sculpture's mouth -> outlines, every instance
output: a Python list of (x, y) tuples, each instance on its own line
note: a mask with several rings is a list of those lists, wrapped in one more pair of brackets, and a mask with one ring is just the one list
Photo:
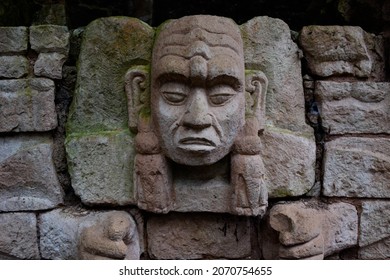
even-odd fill
[(204, 152), (213, 150), (216, 146), (216, 144), (212, 141), (208, 139), (200, 137), (187, 137), (180, 140), (179, 141), (180, 148), (187, 150), (193, 151)]
[(179, 142), (179, 144), (188, 145), (202, 145), (215, 147), (216, 146), (214, 142), (205, 138), (187, 137), (188, 138), (181, 139)]

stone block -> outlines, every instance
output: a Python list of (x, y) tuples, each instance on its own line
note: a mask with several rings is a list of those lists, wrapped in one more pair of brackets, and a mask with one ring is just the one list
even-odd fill
[(89, 205), (98, 204), (124, 205), (134, 202), (133, 179), (133, 165), (135, 152), (133, 145), (133, 138), (127, 131), (120, 131), (118, 132), (103, 132), (100, 134), (93, 134), (89, 135), (85, 134), (77, 135), (73, 135), (66, 140), (66, 149), (68, 157), (69, 172), (71, 177), (72, 185), (76, 193), (84, 203)]
[(52, 141), (50, 138), (38, 136), (20, 136), (14, 137), (9, 136), (0, 138), (0, 211), (17, 211), (40, 210), (54, 208), (63, 202), (63, 194), (62, 189), (58, 181), (57, 176), (52, 158)]
[(61, 209), (57, 209), (44, 213), (39, 216), (40, 244), (41, 254), (43, 259), (63, 260), (72, 259), (78, 259), (79, 226), (88, 214), (89, 212), (84, 209), (78, 208), (63, 208)]
[(390, 139), (386, 138), (372, 138), (345, 137), (336, 139), (325, 144), (323, 194), (327, 196), (352, 197), (363, 197), (390, 198), (390, 188), (388, 187), (390, 183)]
[(0, 255), (4, 255), (10, 259), (16, 258), (19, 259), (40, 259), (38, 244), (37, 225), (36, 215), (33, 213), (0, 213)]
[(383, 201), (364, 201), (362, 204), (362, 209), (360, 226), (359, 247), (359, 259), (389, 259), (390, 257), (390, 201)]
[(40, 131), (46, 131), (53, 130), (57, 125), (57, 119), (54, 100), (55, 96), (55, 86), (53, 81), (45, 78), (35, 78), (33, 79), (5, 80), (0, 80), (0, 105), (1, 109), (0, 114), (0, 132)]
[(390, 123), (386, 120), (390, 119), (390, 83), (360, 82), (351, 83), (347, 82), (316, 81), (315, 92), (318, 103), (323, 126), (330, 135), (337, 135), (351, 133), (390, 133)]
[(0, 53), (23, 53), (27, 51), (28, 45), (28, 27), (19, 26), (21, 27), (0, 27)]
[(377, 242), (382, 240), (390, 236), (390, 201), (385, 201), (374, 200), (370, 201), (364, 201), (362, 204), (362, 209), (360, 227), (359, 246), (363, 247)]
[(69, 39), (70, 35), (66, 26), (48, 25), (37, 25), (30, 27), (30, 43), (32, 49), (39, 53), (46, 52), (56, 52), (64, 54), (67, 54), (69, 50)]
[(384, 55), (383, 40), (365, 32), (362, 28), (353, 26), (305, 26), (300, 33), (300, 44), (303, 49), (311, 74), (322, 77), (336, 76), (341, 75), (352, 75), (362, 78), (373, 77), (382, 80), (384, 63), (383, 59)]
[(305, 112), (303, 84), (301, 72), (300, 52), (297, 45), (292, 41), (290, 29), (286, 23), (281, 20), (264, 16), (254, 18), (241, 26), (242, 34), (244, 45), (245, 68), (248, 70), (259, 70), (263, 71), (268, 79), (268, 88), (266, 98), (266, 122), (277, 127), (290, 130), (297, 132), (310, 132), (313, 130), (305, 123)]
[(262, 149), (261, 153), (266, 171), (266, 183), (270, 198), (302, 195), (309, 191), (313, 186), (315, 182), (315, 173), (316, 147), (314, 137), (310, 135), (302, 135), (289, 131), (270, 127), (266, 127), (266, 129), (261, 137), (262, 141)]
[(34, 73), (36, 76), (40, 76), (55, 79), (61, 79), (62, 77), (62, 67), (65, 62), (67, 58), (67, 56), (63, 54), (57, 53), (40, 53), (37, 60), (34, 65)]
[(15, 56), (0, 56), (0, 77), (3, 78), (20, 78), (28, 74), (29, 68), (29, 63), (26, 57), (18, 55), (13, 55)]
[(150, 217), (147, 222), (147, 232), (149, 249), (149, 253), (152, 258), (161, 259), (198, 259), (211, 258), (234, 259), (241, 259), (251, 257), (251, 228), (249, 218), (245, 217), (232, 216), (219, 214), (188, 214), (173, 213), (166, 215), (158, 215)]
[(78, 63), (78, 77), (73, 104), (69, 113), (67, 133), (123, 129), (128, 128), (128, 115), (126, 95), (124, 89), (124, 77), (129, 68), (136, 65), (150, 65), (151, 51), (154, 38), (154, 29), (136, 18), (116, 17), (110, 17), (96, 20), (89, 24), (85, 30)]

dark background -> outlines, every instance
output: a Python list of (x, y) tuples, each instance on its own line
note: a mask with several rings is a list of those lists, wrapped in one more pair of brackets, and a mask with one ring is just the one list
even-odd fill
[(27, 26), (47, 23), (65, 25), (72, 29), (86, 25), (93, 20), (100, 17), (124, 15), (140, 18), (155, 27), (166, 20), (192, 14), (209, 14), (232, 17), (239, 25), (256, 16), (265, 15), (282, 19), (294, 30), (299, 31), (302, 26), (314, 24), (327, 25), (358, 25), (367, 31), (377, 33), (388, 30), (390, 25), (390, 0), (114, 0), (0, 0), (0, 26)]

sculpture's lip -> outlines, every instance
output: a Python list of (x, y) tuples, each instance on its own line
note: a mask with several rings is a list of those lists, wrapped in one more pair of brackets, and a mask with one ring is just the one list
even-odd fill
[(179, 144), (184, 145), (197, 145), (202, 146), (215, 147), (216, 145), (214, 142), (208, 139), (200, 137), (187, 137), (180, 140), (179, 139)]

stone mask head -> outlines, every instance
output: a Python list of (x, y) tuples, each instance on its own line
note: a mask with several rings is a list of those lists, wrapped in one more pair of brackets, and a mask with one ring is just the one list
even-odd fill
[(151, 99), (152, 115), (156, 132), (165, 155), (177, 163), (191, 166), (210, 165), (220, 160), (230, 152), (237, 135), (245, 123), (245, 98), (244, 89), (245, 75), (242, 38), (238, 27), (231, 19), (211, 16), (190, 16), (169, 22), (162, 27), (155, 42), (152, 61), (151, 84)]

